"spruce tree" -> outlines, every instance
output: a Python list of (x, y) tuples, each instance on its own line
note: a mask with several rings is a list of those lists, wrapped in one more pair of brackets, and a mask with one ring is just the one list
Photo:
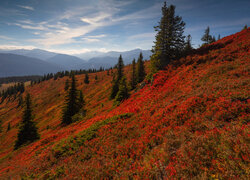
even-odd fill
[(210, 34), (210, 29), (208, 25), (207, 29), (206, 29), (204, 34), (202, 38), (200, 39), (205, 42), (203, 43), (205, 44), (210, 44), (213, 39), (211, 35)]
[(127, 78), (123, 77), (122, 78), (119, 83), (119, 90), (116, 96), (115, 95), (115, 99), (114, 104), (117, 105), (121, 103), (119, 102), (121, 102), (129, 97), (127, 86), (126, 79)]
[(110, 99), (114, 99), (116, 95), (119, 90), (119, 80), (117, 79), (115, 74), (113, 74), (113, 77), (111, 90)]
[(80, 91), (79, 96), (79, 109), (81, 109), (85, 104), (84, 97), (82, 91)]
[(14, 149), (18, 149), (21, 145), (25, 144), (30, 143), (40, 138), (40, 137), (37, 131), (37, 128), (34, 121), (33, 122), (34, 117), (32, 113), (31, 103), (31, 99), (30, 94), (27, 94), (25, 100), (25, 109), (23, 113), (22, 121), (20, 126), (19, 129), (17, 140), (16, 140)]
[(132, 66), (131, 79), (130, 84), (131, 90), (135, 89), (137, 83), (136, 82), (136, 66), (135, 59), (133, 59), (132, 64)]
[(191, 52), (193, 48), (192, 49), (191, 40), (191, 35), (188, 35), (186, 39), (186, 42), (184, 50), (184, 54), (187, 55)]
[(221, 38), (219, 33), (217, 40), (220, 40)]
[(123, 75), (123, 71), (124, 65), (122, 57), (122, 55), (120, 55), (118, 60), (117, 67), (117, 79), (120, 81), (122, 79)]
[(11, 125), (9, 121), (7, 128), (7, 132), (8, 131), (11, 129)]
[(210, 42), (211, 43), (216, 42), (216, 40), (215, 36), (212, 36), (212, 38)]
[(65, 83), (65, 85), (64, 90), (67, 91), (69, 87), (69, 80), (67, 79)]
[(164, 1), (164, 5), (162, 8), (162, 17), (158, 26), (155, 27), (155, 31), (157, 31), (155, 44), (152, 49), (151, 64), (151, 71), (154, 73), (159, 70), (162, 69), (172, 61), (180, 57), (180, 56), (185, 44), (185, 36), (183, 35), (185, 26), (185, 24), (182, 20), (182, 17), (178, 16), (175, 15), (175, 6), (171, 5), (168, 7)]
[(85, 75), (84, 82), (85, 84), (89, 84), (89, 77), (87, 72)]
[(63, 110), (62, 124), (66, 124), (65, 125), (72, 123), (72, 116), (73, 116), (77, 113), (78, 113), (80, 109), (79, 104), (78, 93), (76, 87), (76, 80), (74, 74), (72, 74), (71, 77), (71, 85), (67, 95), (65, 99), (65, 106)]
[(16, 107), (18, 107), (22, 106), (23, 102), (23, 100), (22, 95), (19, 95), (18, 106)]
[(140, 55), (139, 55), (137, 63), (136, 76), (137, 83), (139, 83), (143, 81), (145, 77), (146, 73), (145, 74), (145, 69), (143, 60), (143, 56), (141, 52)]
[(117, 74), (115, 76), (115, 74), (113, 75), (112, 86), (111, 92), (110, 99), (114, 99), (117, 94), (119, 90), (119, 83), (123, 76), (124, 76), (123, 71), (124, 65), (123, 60), (121, 54), (118, 60), (118, 62), (116, 66), (117, 70)]

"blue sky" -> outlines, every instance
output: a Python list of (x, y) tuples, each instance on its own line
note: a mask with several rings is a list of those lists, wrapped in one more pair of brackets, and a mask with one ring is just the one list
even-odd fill
[[(151, 49), (155, 38), (155, 32), (153, 26), (157, 26), (161, 16), (161, 10), (164, 0), (0, 0), (0, 48), (26, 48), (24, 49), (39, 48), (62, 53), (73, 54), (91, 51), (123, 51), (137, 48), (146, 49)], [(221, 35), (221, 37), (232, 34), (241, 30), (245, 24), (250, 25), (250, 0), (168, 0), (167, 5), (172, 4), (176, 5), (176, 14), (182, 16), (186, 23), (185, 34), (191, 34), (192, 38), (192, 44), (196, 47), (203, 42), (199, 40), (203, 34), (206, 27), (210, 25), (211, 34), (216, 36)]]

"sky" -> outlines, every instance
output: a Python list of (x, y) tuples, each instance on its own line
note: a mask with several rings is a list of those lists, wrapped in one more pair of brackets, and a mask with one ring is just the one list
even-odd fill
[[(36, 48), (68, 54), (78, 54), (91, 51), (100, 51), (104, 52), (111, 51), (122, 51), (131, 50), (136, 48), (147, 49), (151, 49), (154, 44), (155, 36), (154, 26), (157, 26), (161, 17), (161, 10), (164, 0), (0, 0), (0, 49), (31, 49)], [(172, 4), (176, 6), (176, 15), (182, 16), (183, 20), (186, 24), (185, 29), (185, 35), (191, 34), (192, 38), (192, 43), (194, 47), (198, 47), (202, 43), (200, 39), (208, 25), (209, 26), (211, 35), (223, 37), (240, 31), (246, 23), (250, 27), (250, 0), (168, 0), (167, 5)]]

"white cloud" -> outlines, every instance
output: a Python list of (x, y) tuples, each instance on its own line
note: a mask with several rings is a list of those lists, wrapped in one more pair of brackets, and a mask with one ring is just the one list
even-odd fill
[(20, 7), (24, 9), (30, 10), (34, 11), (34, 8), (30, 6), (17, 5)]
[[(154, 11), (162, 5), (157, 4), (152, 7), (130, 14), (121, 16), (117, 16), (119, 12), (123, 11), (124, 6), (134, 2), (134, 0), (122, 1), (106, 0), (102, 0), (95, 5), (97, 6), (88, 6), (71, 8), (54, 18), (51, 18), (47, 21), (36, 23), (29, 20), (23, 20), (16, 23), (12, 23), (11, 25), (15, 25), (20, 27), (24, 29), (33, 30), (37, 30), (34, 32), (30, 32), (39, 36), (37, 39), (31, 39), (27, 41), (32, 42), (42, 46), (45, 48), (51, 48), (52, 46), (69, 44), (72, 43), (79, 43), (78, 37), (88, 43), (100, 42), (100, 38), (107, 37), (103, 34), (99, 35), (85, 36), (93, 31), (103, 27), (118, 24), (128, 20), (145, 19), (155, 17), (160, 11)], [(71, 21), (75, 24), (68, 24), (64, 22)]]
[(89, 38), (102, 38), (108, 36), (105, 34), (99, 34), (101, 35), (96, 35), (86, 36)]
[(145, 33), (133, 35), (128, 38), (129, 40), (138, 39), (143, 39), (141, 40), (148, 39), (154, 39), (156, 34), (155, 32), (153, 33)]
[(83, 41), (90, 43), (97, 42), (101, 41), (99, 39), (95, 39), (87, 38), (82, 38), (82, 40), (85, 40)]
[(0, 39), (7, 40), (12, 40), (14, 39), (7, 36), (4, 36), (0, 35)]
[(33, 46), (28, 46), (22, 45), (24, 46), (20, 45), (0, 45), (0, 49), (8, 50), (21, 49), (26, 49), (31, 50), (37, 48)]
[(15, 23), (13, 24), (9, 24), (11, 25), (15, 25), (20, 27), (24, 29), (37, 30), (44, 30), (42, 31), (47, 30), (49, 29), (44, 26), (37, 24), (39, 25), (33, 25), (23, 24)]
[(101, 12), (93, 15), (91, 16), (93, 17), (85, 17), (81, 18), (81, 21), (85, 22), (89, 24), (93, 24), (94, 25), (100, 23), (104, 20), (108, 18), (111, 18), (112, 16), (112, 14), (110, 13)]

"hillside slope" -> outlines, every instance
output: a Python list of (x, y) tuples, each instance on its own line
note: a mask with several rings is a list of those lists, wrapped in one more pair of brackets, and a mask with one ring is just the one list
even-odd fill
[[(17, 178), (56, 179), (56, 178), (113, 179), (127, 178), (143, 179), (147, 178), (154, 179), (228, 179), (232, 178), (249, 179), (249, 110), (250, 102), (249, 98), (250, 44), (250, 29), (248, 29), (224, 38), (210, 45), (194, 51), (192, 55), (181, 59), (174, 64), (155, 74), (152, 82), (147, 82), (143, 88), (138, 88), (137, 92), (131, 92), (131, 96), (118, 107), (113, 107), (112, 102), (108, 98), (110, 91), (112, 77), (105, 72), (100, 72), (96, 74), (90, 74), (90, 85), (83, 84), (84, 75), (75, 76), (78, 80), (78, 88), (82, 90), (86, 100), (87, 116), (77, 122), (65, 127), (60, 126), (61, 111), (65, 94), (64, 84), (67, 77), (56, 80), (49, 80), (36, 85), (30, 86), (27, 90), (33, 98), (33, 104), (35, 117), (42, 139), (13, 152), (13, 147), (17, 132), (17, 126), (21, 119), (22, 109), (16, 107), (18, 102), (11, 97), (9, 101), (5, 100), (0, 106), (0, 116), (2, 120), (2, 131), (0, 135), (0, 179)], [(131, 67), (127, 66), (124, 71), (129, 75)], [(6, 132), (8, 123), (11, 123), (11, 130)], [(94, 80), (95, 75), (99, 76), (98, 80)]]

